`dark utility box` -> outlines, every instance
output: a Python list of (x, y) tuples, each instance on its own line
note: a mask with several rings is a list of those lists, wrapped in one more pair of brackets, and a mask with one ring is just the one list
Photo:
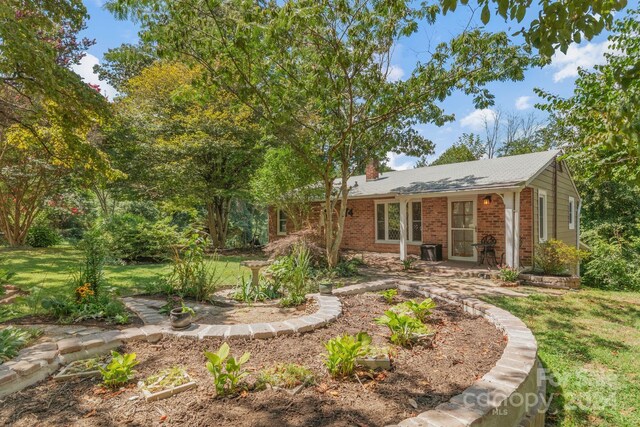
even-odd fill
[(421, 244), (421, 259), (428, 261), (443, 261), (442, 252), (442, 244)]

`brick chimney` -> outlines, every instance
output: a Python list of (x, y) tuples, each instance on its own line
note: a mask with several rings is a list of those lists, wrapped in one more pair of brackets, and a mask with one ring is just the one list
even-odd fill
[(366, 177), (366, 181), (373, 181), (378, 179), (379, 177), (379, 164), (377, 160), (372, 160), (367, 163), (367, 164), (365, 172)]

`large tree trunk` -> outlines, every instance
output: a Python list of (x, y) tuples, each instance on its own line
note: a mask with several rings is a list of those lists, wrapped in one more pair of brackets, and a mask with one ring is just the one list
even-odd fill
[(229, 214), (231, 202), (231, 198), (225, 197), (220, 197), (216, 196), (206, 203), (207, 215), (207, 226), (208, 226), (213, 248), (218, 249), (225, 247), (227, 237), (229, 220)]
[[(348, 186), (347, 182), (349, 175), (347, 169), (343, 168), (341, 176), (342, 179), (338, 195), (333, 196), (333, 180), (329, 177), (325, 177), (324, 183), (325, 187), (325, 207), (324, 212), (326, 255), (329, 268), (333, 268), (338, 264), (339, 258), (339, 253), (343, 234), (348, 195)], [(337, 214), (334, 219), (334, 212)]]

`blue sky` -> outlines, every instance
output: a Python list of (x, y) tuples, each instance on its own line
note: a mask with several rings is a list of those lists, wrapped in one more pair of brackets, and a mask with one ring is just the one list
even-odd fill
[[(545, 114), (533, 108), (537, 100), (533, 90), (537, 87), (562, 96), (571, 95), (578, 67), (589, 68), (603, 61), (607, 34), (602, 34), (589, 42), (571, 46), (566, 55), (557, 54), (550, 66), (528, 70), (522, 82), (498, 82), (488, 86), (496, 98), (496, 107), (505, 112), (534, 113), (544, 120)], [(116, 92), (104, 82), (100, 82), (92, 72), (93, 65), (99, 62), (106, 51), (125, 43), (135, 43), (138, 39), (136, 26), (130, 22), (118, 21), (102, 7), (104, 0), (84, 0), (91, 18), (83, 35), (96, 40), (96, 44), (90, 48), (82, 62), (75, 70), (87, 81), (100, 84), (103, 93), (112, 99)], [(418, 60), (427, 58), (429, 49), (438, 43), (448, 40), (469, 25), (479, 25), (479, 11), (475, 13), (468, 7), (460, 6), (456, 12), (445, 16), (432, 26), (423, 26), (418, 33), (401, 41), (395, 48), (392, 63), (392, 77), (403, 78), (409, 75)], [(443, 103), (444, 110), (455, 115), (456, 120), (441, 127), (430, 125), (415, 126), (423, 135), (435, 142), (435, 152), (433, 159), (453, 144), (463, 132), (478, 132), (482, 130), (483, 118), (488, 112), (476, 110), (469, 98), (461, 94), (455, 94)], [(390, 166), (395, 169), (405, 169), (413, 167), (416, 159), (408, 156), (390, 154)], [(518, 27), (512, 23), (507, 23), (493, 15), (488, 30), (505, 30), (513, 34)], [(528, 15), (535, 15), (537, 11), (531, 10)], [(629, 2), (631, 8), (638, 0)]]

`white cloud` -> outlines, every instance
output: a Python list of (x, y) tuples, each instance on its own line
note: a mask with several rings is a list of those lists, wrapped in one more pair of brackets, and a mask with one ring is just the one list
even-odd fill
[(399, 66), (397, 65), (390, 65), (389, 68), (387, 76), (387, 80), (394, 82), (400, 80), (405, 74), (404, 70)]
[(415, 159), (405, 155), (396, 154), (392, 152), (387, 153), (388, 160), (389, 158), (388, 166), (394, 170), (403, 170), (412, 169), (415, 163)]
[(532, 107), (531, 100), (531, 96), (521, 96), (516, 99), (515, 104), (515, 108), (518, 110), (524, 110), (528, 109)]
[(476, 109), (471, 113), (464, 117), (460, 121), (460, 125), (463, 127), (467, 127), (473, 130), (478, 131), (484, 128), (485, 121), (492, 123), (495, 118), (493, 110), (489, 109)]
[(553, 76), (554, 82), (558, 82), (565, 79), (578, 76), (578, 68), (588, 69), (594, 66), (605, 62), (604, 53), (608, 50), (610, 43), (608, 40), (600, 43), (588, 43), (583, 46), (570, 45), (566, 54), (558, 52), (552, 57), (551, 67), (557, 70)]
[(72, 66), (72, 70), (76, 73), (87, 83), (99, 85), (101, 94), (112, 100), (117, 93), (113, 87), (106, 82), (99, 79), (97, 74), (93, 73), (93, 66), (99, 64), (99, 59), (95, 56), (87, 53), (78, 64)]

